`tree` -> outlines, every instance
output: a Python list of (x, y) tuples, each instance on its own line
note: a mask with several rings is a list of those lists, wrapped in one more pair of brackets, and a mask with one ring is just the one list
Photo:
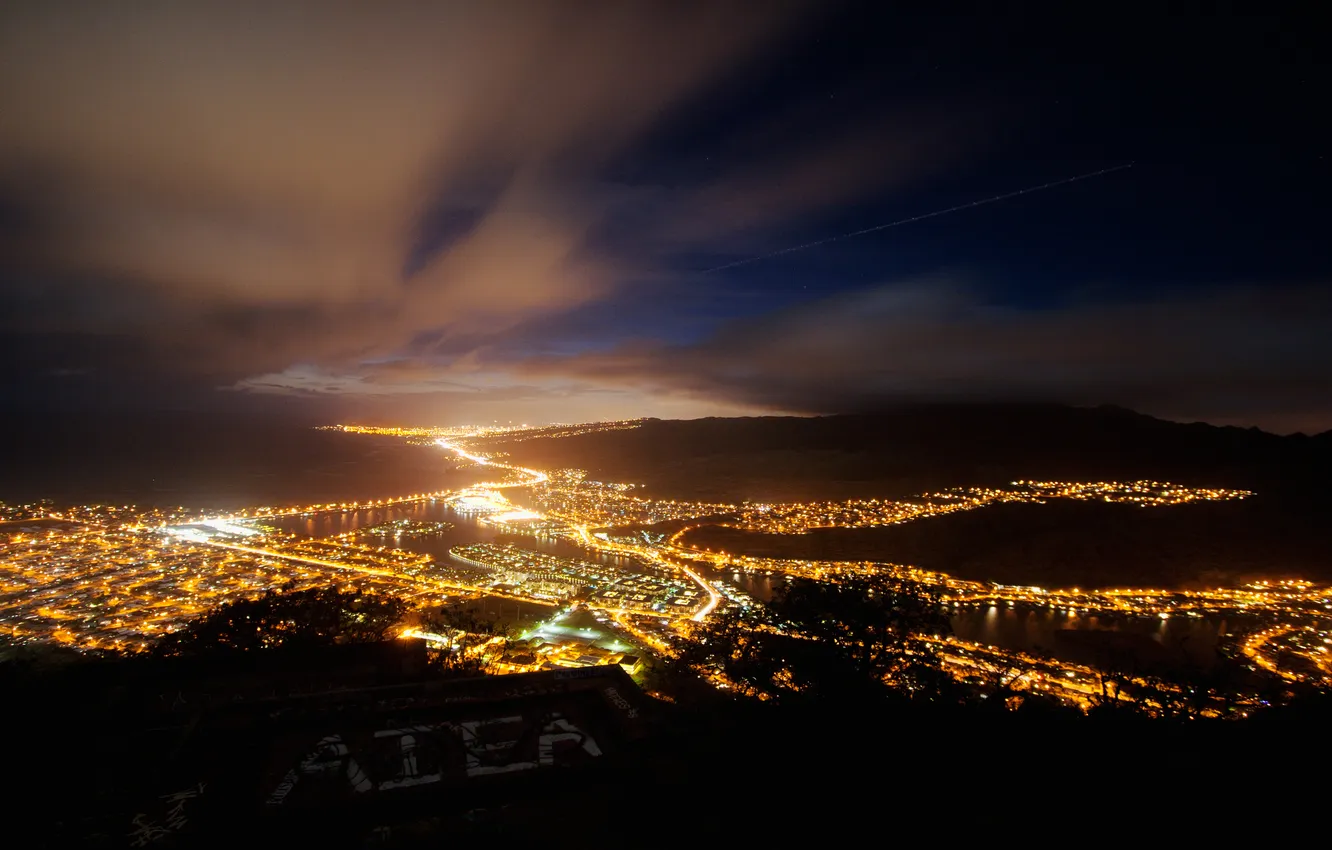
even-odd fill
[(1092, 697), (1093, 707), (1102, 715), (1114, 712), (1180, 720), (1194, 720), (1207, 717), (1226, 716), (1237, 710), (1245, 691), (1251, 691), (1263, 678), (1254, 679), (1238, 662), (1217, 646), (1211, 663), (1205, 663), (1186, 650), (1185, 644), (1180, 641), (1164, 647), (1158, 655), (1144, 657), (1130, 645), (1125, 647), (1105, 646), (1097, 654), (1096, 665), (1101, 683), (1101, 693)]
[[(429, 642), (429, 663), (431, 668), (447, 676), (469, 676), (486, 674), (489, 663), (487, 655), (502, 651), (511, 635), (511, 630), (501, 626), (496, 621), (479, 617), (475, 611), (459, 607), (441, 608), (423, 616), (420, 630), (440, 638)], [(490, 653), (485, 651), (487, 645), (496, 644)]]
[(774, 601), (773, 612), (779, 621), (789, 624), (806, 636), (836, 646), (853, 669), (863, 677), (873, 680), (891, 680), (910, 690), (919, 666), (937, 667), (932, 650), (923, 638), (950, 633), (951, 627), (938, 598), (921, 587), (884, 576), (859, 576), (834, 583), (800, 579), (791, 582)]
[(259, 598), (224, 605), (161, 639), (154, 648), (154, 654), (165, 657), (245, 652), (274, 648), (306, 648), (342, 644), (373, 643), (393, 638), (395, 629), (402, 621), (407, 605), (395, 597), (340, 591), (335, 588), (322, 588), (288, 593), (270, 592)]
[(928, 637), (947, 633), (950, 625), (937, 598), (915, 586), (883, 576), (861, 576), (833, 583), (802, 579), (792, 579), (757, 617), (723, 616), (705, 625), (680, 643), (674, 667), (704, 672), (744, 695), (768, 699), (824, 698), (853, 701), (893, 697), (917, 700), (956, 700), (959, 695), (951, 677), (942, 670)]

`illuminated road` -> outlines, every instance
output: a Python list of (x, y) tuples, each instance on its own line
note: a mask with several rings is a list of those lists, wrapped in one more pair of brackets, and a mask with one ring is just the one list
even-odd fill
[[(588, 533), (587, 526), (583, 524), (575, 529), (584, 544), (594, 549), (622, 554), (627, 553), (643, 558), (669, 569), (682, 571), (708, 594), (708, 602), (691, 616), (694, 621), (702, 621), (713, 612), (722, 601), (722, 597), (708, 581), (688, 567), (666, 560), (656, 549), (610, 543), (594, 537)], [(482, 485), (489, 488), (529, 486), (547, 481), (549, 476), (539, 471), (493, 461), (483, 456), (472, 454), (451, 444), (445, 439), (436, 440), (438, 446), (452, 451), (462, 458), (484, 465), (520, 472), (531, 477), (530, 481), (502, 484), (492, 484)]]
[(580, 537), (587, 545), (600, 550), (623, 554), (627, 553), (652, 562), (666, 569), (682, 571), (708, 594), (708, 602), (691, 617), (694, 621), (702, 621), (716, 609), (722, 599), (710, 583), (697, 573), (685, 565), (668, 560), (656, 549), (624, 544), (617, 544), (602, 540), (588, 534), (586, 526), (579, 526), (578, 530)]
[(313, 565), (356, 572), (381, 577), (420, 582), (424, 584), (498, 597), (556, 607), (557, 603), (546, 600), (503, 593), (489, 588), (446, 581), (432, 578), (426, 579), (393, 571), (291, 554), (273, 550), (223, 543), (213, 539), (197, 541), (206, 545), (277, 559), (283, 559)]
[(692, 617), (693, 621), (701, 622), (715, 610), (722, 598), (711, 585), (701, 576), (688, 567), (681, 564), (677, 566), (705, 590), (709, 596), (709, 602)]
[(1289, 681), (1299, 681), (1300, 677), (1296, 674), (1282, 670), (1277, 662), (1279, 651), (1274, 651), (1270, 657), (1264, 653), (1268, 643), (1275, 643), (1287, 635), (1295, 631), (1296, 627), (1292, 625), (1285, 625), (1268, 629), (1250, 636), (1241, 647), (1242, 653), (1260, 667)]
[(497, 468), (520, 472), (530, 477), (531, 481), (526, 481), (480, 485), (492, 489), (503, 487), (518, 487), (529, 486), (545, 482), (548, 477), (545, 473), (536, 470), (514, 466), (493, 461), (486, 457), (469, 453), (443, 439), (438, 439), (435, 444), (452, 451), (461, 457), (484, 466), (491, 466)]

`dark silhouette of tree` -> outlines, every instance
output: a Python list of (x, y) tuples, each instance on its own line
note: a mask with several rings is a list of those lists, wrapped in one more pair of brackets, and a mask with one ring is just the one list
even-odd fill
[(461, 607), (437, 609), (423, 616), (420, 630), (440, 638), (429, 642), (429, 666), (435, 671), (450, 677), (462, 677), (486, 674), (490, 665), (489, 658), (502, 653), (512, 635), (512, 630), (491, 619), (480, 617), (475, 611)]
[(1242, 693), (1265, 693), (1263, 680), (1277, 678), (1258, 676), (1251, 673), (1220, 647), (1213, 649), (1214, 656), (1208, 664), (1188, 651), (1183, 640), (1167, 645), (1156, 657), (1140, 657), (1132, 647), (1105, 646), (1095, 654), (1102, 692), (1092, 697), (1093, 706), (1100, 713), (1137, 714), (1165, 719), (1184, 720), (1229, 716), (1240, 710)]
[(270, 592), (259, 598), (224, 605), (161, 639), (154, 648), (154, 653), (161, 657), (213, 655), (219, 653), (244, 652), (275, 648), (297, 649), (342, 644), (371, 643), (390, 639), (402, 621), (407, 605), (395, 597), (340, 591), (335, 588), (322, 588), (288, 593)]
[(933, 654), (921, 637), (948, 634), (952, 629), (937, 596), (918, 586), (881, 576), (868, 576), (832, 583), (801, 579), (791, 581), (773, 601), (772, 612), (779, 622), (790, 624), (808, 637), (836, 646), (858, 673), (872, 679), (893, 678), (909, 688), (917, 661), (929, 659), (933, 665)]
[(927, 636), (946, 634), (950, 626), (938, 599), (911, 585), (882, 576), (854, 577), (835, 584), (804, 579), (792, 579), (757, 616), (725, 615), (698, 629), (696, 634), (681, 642), (673, 666), (677, 672), (699, 671), (722, 682), (740, 694), (765, 699), (826, 699), (858, 701), (895, 697), (916, 700), (957, 700), (961, 691), (942, 669)]
[(1016, 661), (978, 658), (974, 660), (976, 674), (972, 682), (978, 696), (986, 700), (986, 706), (992, 708), (1016, 707), (1022, 705), (1032, 694), (1030, 689), (1019, 687), (1029, 672), (1026, 666)]

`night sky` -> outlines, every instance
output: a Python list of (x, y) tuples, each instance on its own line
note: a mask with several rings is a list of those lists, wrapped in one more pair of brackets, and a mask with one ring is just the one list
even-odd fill
[[(432, 423), (580, 421), (607, 417), (854, 412), (921, 400), (1022, 400), (1121, 405), (1169, 418), (1312, 432), (1332, 428), (1332, 255), (1329, 238), (1332, 153), (1323, 114), (1331, 97), (1315, 18), (1193, 18), (1078, 6), (1068, 19), (1013, 14), (925, 19), (880, 3), (694, 2), (88, 2), (6, 2), (0, 21), (0, 407), (12, 411), (247, 410), (328, 418)], [(1131, 163), (1131, 168), (715, 271), (711, 269), (849, 232)]]

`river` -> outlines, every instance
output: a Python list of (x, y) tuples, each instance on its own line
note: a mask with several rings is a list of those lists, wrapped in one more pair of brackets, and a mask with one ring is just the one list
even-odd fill
[[(963, 639), (1027, 652), (1041, 652), (1078, 663), (1097, 664), (1098, 649), (1060, 635), (1061, 631), (1116, 631), (1151, 639), (1167, 650), (1184, 653), (1198, 664), (1209, 665), (1215, 660), (1219, 639), (1240, 624), (1224, 619), (1177, 617), (1168, 620), (1071, 614), (1058, 610), (998, 607), (962, 608), (951, 615), (953, 634)], [(634, 560), (589, 551), (564, 540), (501, 534), (479, 521), (477, 515), (456, 511), (444, 501), (427, 501), (373, 509), (281, 518), (272, 523), (285, 531), (311, 537), (328, 537), (400, 519), (449, 522), (453, 529), (424, 537), (386, 540), (386, 544), (447, 561), (449, 548), (476, 542), (513, 542), (520, 546), (567, 557), (595, 560), (633, 570)], [(712, 576), (724, 579), (758, 599), (769, 600), (783, 579), (776, 575), (713, 572)]]
[[(1060, 633), (1071, 631), (1105, 631), (1118, 632), (1155, 642), (1165, 651), (1176, 656), (1183, 655), (1200, 666), (1210, 666), (1217, 661), (1216, 649), (1226, 635), (1243, 625), (1238, 618), (1200, 618), (1177, 616), (1169, 619), (1069, 613), (1041, 608), (1016, 608), (1000, 606), (959, 608), (950, 617), (953, 633), (959, 638), (1009, 649), (1048, 654), (1072, 662), (1095, 665), (1103, 659), (1104, 651)], [(769, 600), (782, 582), (780, 575), (725, 573), (720, 575), (760, 600)]]

